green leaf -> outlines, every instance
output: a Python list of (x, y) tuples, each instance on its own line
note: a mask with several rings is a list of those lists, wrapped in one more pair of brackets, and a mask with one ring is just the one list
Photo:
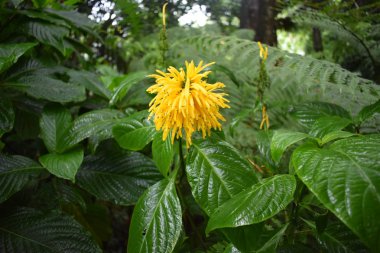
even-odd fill
[(118, 110), (108, 109), (102, 109), (100, 110), (95, 110), (81, 115), (76, 119), (74, 120), (73, 125), (68, 134), (65, 138), (65, 145), (69, 147), (77, 144), (83, 140), (90, 137), (90, 136), (99, 135), (111, 137), (111, 130), (112, 128), (124, 114)]
[(175, 179), (174, 177), (170, 179), (165, 179), (157, 183), (148, 189), (140, 198), (134, 210), (131, 222), (128, 241), (133, 243), (128, 243), (128, 252), (141, 253), (145, 252), (166, 253), (172, 252), (180, 235), (182, 223), (182, 215), (181, 206), (175, 190)]
[(38, 99), (44, 99), (49, 101), (62, 103), (73, 102), (79, 102), (85, 100), (86, 96), (84, 87), (76, 85), (77, 84), (67, 83), (62, 81), (41, 73), (35, 73), (24, 75), (15, 80), (10, 81), (6, 82), (7, 85), (16, 89), (23, 91), (25, 91), (28, 95)]
[(337, 130), (339, 131), (334, 131), (327, 134), (323, 137), (321, 141), (321, 145), (323, 145), (331, 141), (338, 139), (342, 139), (350, 137), (356, 135), (354, 134), (349, 132), (343, 131)]
[(308, 103), (297, 105), (293, 110), (292, 114), (298, 121), (302, 125), (308, 128), (311, 128), (315, 121), (319, 118), (325, 116), (338, 116), (344, 118), (351, 119), (349, 112), (343, 108), (335, 104), (328, 103), (322, 102), (308, 102)]
[(113, 135), (115, 139), (122, 148), (135, 151), (143, 149), (148, 143), (152, 141), (157, 132), (154, 124), (150, 121), (146, 119), (142, 121), (133, 119), (115, 126), (112, 130)]
[(104, 98), (109, 99), (111, 98), (111, 93), (104, 85), (100, 80), (97, 75), (91, 72), (85, 71), (84, 70), (78, 71), (74, 70), (70, 70), (66, 73), (70, 76), (70, 82), (80, 85), (87, 87), (85, 88)]
[(0, 153), (0, 203), (6, 200), (15, 193), (22, 189), (26, 185), (33, 179), (39, 176), (40, 173), (44, 170), (39, 164), (32, 160), (26, 157), (20, 156), (7, 156)]
[(40, 43), (50, 45), (57, 49), (64, 55), (66, 55), (66, 51), (67, 49), (64, 44), (63, 38), (68, 36), (70, 32), (68, 28), (62, 26), (58, 26), (54, 24), (34, 21), (28, 21), (21, 29), (26, 33), (36, 38)]
[(44, 213), (33, 209), (22, 208), (17, 210), (9, 215), (2, 215), (0, 219), (0, 252), (15, 253), (25, 252), (32, 253), (62, 253), (66, 252), (75, 253), (94, 253), (101, 252), (99, 247), (85, 230), (72, 218), (57, 212)]
[(272, 235), (256, 252), (259, 253), (273, 253), (277, 252), (277, 247), (285, 233), (286, 230), (288, 226), (288, 224), (286, 224), (286, 225), (279, 229), (274, 231), (272, 234)]
[(310, 137), (309, 135), (304, 133), (285, 130), (279, 130), (274, 132), (271, 142), (271, 148), (270, 146), (272, 158), (275, 162), (279, 162), (285, 150), (292, 145), (306, 138)]
[(67, 181), (61, 180), (56, 180), (58, 181), (54, 181), (54, 190), (58, 196), (58, 199), (61, 204), (76, 204), (80, 206), (83, 210), (86, 210), (87, 206), (85, 201), (82, 196), (80, 191), (74, 186), (69, 184), (67, 184)]
[(227, 234), (228, 239), (233, 243), (236, 248), (243, 252), (262, 252), (264, 253), (275, 252), (278, 245), (284, 235), (287, 228), (288, 224), (278, 229), (269, 230), (265, 228), (264, 224), (262, 221), (261, 223), (233, 228), (226, 228), (222, 230)]
[(330, 133), (336, 131), (341, 130), (346, 127), (350, 124), (352, 123), (352, 121), (346, 118), (342, 118), (338, 116), (324, 116), (319, 118), (318, 118), (313, 125), (309, 133), (309, 134), (318, 138), (321, 138)]
[(87, 15), (84, 14), (77, 11), (56, 10), (54, 9), (46, 9), (45, 11), (49, 13), (53, 14), (65, 20), (70, 23), (75, 27), (73, 28), (78, 28), (98, 37), (94, 30), (96, 28), (97, 24), (93, 21), (89, 19)]
[(83, 160), (83, 154), (84, 156), (83, 149), (77, 148), (60, 154), (54, 153), (47, 154), (40, 157), (39, 160), (44, 167), (51, 173), (56, 176), (64, 179), (68, 179), (74, 182), (75, 180), (75, 176)]
[(209, 215), (213, 213), (215, 209), (227, 201), (233, 196), (244, 190), (254, 184), (258, 182), (258, 179), (249, 163), (245, 159), (241, 157), (236, 149), (224, 141), (212, 138), (206, 140), (194, 141), (187, 156), (186, 165), (186, 171), (189, 183), (191, 187), (194, 198), (205, 212)]
[[(24, 108), (19, 108), (15, 107), (15, 118), (14, 127), (15, 133), (18, 135), (16, 136), (22, 140), (33, 139), (34, 139), (38, 138), (40, 133), (39, 120), (39, 116), (34, 113), (27, 110), (21, 110)], [(18, 105), (21, 105), (20, 101), (18, 101)], [(31, 106), (30, 103), (29, 106)]]
[(365, 246), (360, 242), (358, 237), (350, 230), (340, 222), (333, 222), (327, 225), (327, 226), (322, 233), (317, 233), (317, 228), (314, 223), (310, 222), (311, 221), (304, 220), (306, 224), (312, 228), (320, 245), (324, 250), (324, 252), (342, 253), (351, 252), (365, 252)]
[(156, 134), (153, 140), (152, 147), (152, 151), (153, 159), (157, 167), (160, 171), (162, 175), (167, 176), (171, 165), (173, 160), (174, 151), (174, 147), (172, 143), (171, 142), (171, 134), (168, 135), (166, 140), (164, 142), (162, 139), (162, 132), (158, 132), (160, 133)]
[(376, 103), (366, 106), (362, 108), (358, 115), (359, 121), (362, 122), (368, 119), (369, 119), (377, 113), (380, 113), (380, 101), (379, 99)]
[(108, 152), (102, 151), (95, 155), (91, 155), (86, 157), (82, 166), (77, 175), (77, 183), (83, 188), (98, 198), (104, 200), (111, 201), (118, 205), (134, 205), (144, 190), (162, 178), (151, 159), (139, 153), (123, 151), (117, 149)]
[(63, 141), (71, 126), (72, 120), (71, 115), (69, 110), (62, 106), (57, 104), (55, 105), (48, 105), (44, 107), (40, 121), (40, 129), (41, 137), (45, 145), (49, 152), (60, 152), (65, 149)]
[(5, 133), (11, 131), (13, 127), (15, 118), (15, 112), (14, 112), (12, 103), (7, 99), (5, 98), (0, 98), (0, 137)]
[(224, 253), (240, 253), (242, 252), (238, 250), (233, 244), (229, 244), (225, 249), (223, 252)]
[(227, 237), (228, 241), (232, 242), (234, 246), (238, 249), (243, 252), (253, 252), (262, 245), (262, 238), (266, 231), (265, 232), (264, 222), (261, 223), (244, 226), (233, 228), (225, 228), (221, 230)]
[(41, 8), (45, 7), (48, 3), (50, 1), (46, 0), (32, 0), (33, 4), (34, 7), (37, 8)]
[(131, 87), (141, 81), (147, 76), (147, 72), (143, 71), (138, 71), (140, 72), (134, 72), (130, 74), (124, 76), (118, 77), (115, 78), (112, 83), (111, 86), (112, 87), (114, 83), (117, 83), (117, 87), (114, 92), (110, 101), (110, 104), (113, 105), (115, 104), (123, 98)]
[(380, 242), (377, 237), (380, 233), (380, 221), (377, 217), (380, 212), (380, 158), (379, 154), (380, 146), (380, 135), (369, 135), (357, 137), (347, 138), (336, 142), (328, 147), (323, 149), (310, 145), (305, 145), (297, 148), (294, 152), (292, 158), (292, 162), (296, 172), (299, 177), (305, 184), (316, 196), (319, 200), (352, 230), (372, 249), (376, 249), (380, 248)]
[(264, 179), (250, 188), (236, 195), (219, 207), (216, 210), (211, 216), (206, 228), (206, 233), (207, 233), (218, 228), (243, 226), (258, 223), (267, 220), (281, 211), (293, 200), (293, 196), (296, 186), (296, 181), (293, 175), (277, 175), (273, 177)]
[(16, 63), (18, 59), (30, 49), (37, 45), (37, 43), (19, 43), (17, 44), (0, 44), (0, 73), (4, 72), (7, 69), (15, 63)]

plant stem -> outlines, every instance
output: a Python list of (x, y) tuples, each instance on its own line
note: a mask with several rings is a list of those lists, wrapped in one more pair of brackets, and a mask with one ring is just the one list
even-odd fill
[(190, 213), (188, 205), (184, 197), (182, 190), (182, 182), (184, 177), (185, 171), (186, 166), (182, 147), (182, 138), (180, 138), (179, 141), (179, 151), (180, 165), (179, 170), (177, 176), (176, 187), (179, 199), (180, 199), (181, 205), (183, 208), (183, 218), (190, 226), (192, 231), (196, 234), (197, 240), (197, 241), (203, 249), (206, 249), (205, 245), (204, 245), (202, 236), (198, 231), (196, 224), (194, 222)]

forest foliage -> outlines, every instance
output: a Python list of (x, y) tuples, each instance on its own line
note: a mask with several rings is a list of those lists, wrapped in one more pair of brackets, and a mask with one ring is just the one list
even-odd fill
[[(291, 20), (293, 27), (287, 33), (305, 32), (314, 27), (322, 30), (325, 41), (325, 54), (308, 51), (305, 57), (274, 47), (261, 46), (252, 40), (253, 31), (235, 28), (231, 23), (235, 12), (228, 12), (231, 22), (223, 23), (222, 14), (228, 4), (200, 1), (213, 7), (213, 18), (225, 25), (220, 30), (216, 24), (198, 28), (178, 26), (175, 15), (186, 13), (186, 6), (178, 3), (169, 4), (167, 27), (162, 30), (162, 5), (146, 5), (144, 10), (136, 1), (114, 1), (111, 10), (113, 20), (96, 22), (88, 18), (92, 8), (103, 1), (0, 0), (0, 253), (37, 252), (132, 252), (376, 252), (380, 247), (380, 155), (380, 92), (379, 79), (380, 39), (379, 6), (375, 3), (354, 8), (345, 1), (331, 5), (317, 5), (302, 1), (280, 1), (278, 19)], [(168, 67), (184, 68), (185, 61), (201, 62), (217, 62), (209, 67), (209, 83), (223, 82), (230, 108), (220, 110), (226, 120), (221, 131), (215, 129), (204, 139), (200, 133), (193, 134), (190, 148), (179, 138), (173, 142), (156, 129), (154, 118), (148, 116), (149, 103), (155, 96), (145, 91), (155, 82), (149, 76), (157, 69), (165, 72)], [(268, 51), (267, 57), (263, 56), (266, 47)], [(188, 1), (189, 6), (198, 1)]]

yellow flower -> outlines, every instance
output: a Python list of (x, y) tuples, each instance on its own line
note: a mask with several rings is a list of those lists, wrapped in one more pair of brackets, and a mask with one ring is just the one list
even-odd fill
[(223, 97), (228, 94), (222, 93), (217, 93), (218, 89), (225, 87), (224, 83), (218, 82), (211, 84), (207, 83), (207, 78), (211, 71), (200, 72), (215, 62), (204, 65), (202, 61), (196, 67), (193, 61), (189, 62), (185, 61), (186, 71), (182, 68), (178, 70), (170, 66), (167, 73), (156, 69), (157, 74), (153, 74), (149, 76), (156, 79), (155, 84), (148, 88), (147, 92), (157, 95), (152, 100), (149, 105), (150, 119), (154, 114), (154, 122), (157, 130), (163, 129), (163, 140), (165, 140), (171, 131), (171, 140), (173, 144), (175, 138), (179, 138), (183, 136), (183, 130), (186, 136), (186, 144), (188, 148), (192, 144), (191, 137), (194, 131), (202, 131), (203, 138), (211, 134), (211, 128), (222, 130), (219, 120), (226, 121), (219, 111), (220, 108), (230, 108), (227, 104), (229, 101)]
[(266, 47), (264, 48), (261, 43), (262, 42), (258, 42), (258, 44), (260, 51), (260, 58), (264, 60), (265, 61), (267, 59), (268, 55), (268, 47)]

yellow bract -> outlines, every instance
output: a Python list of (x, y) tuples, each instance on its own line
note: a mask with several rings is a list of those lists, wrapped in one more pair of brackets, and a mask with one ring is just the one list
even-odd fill
[(162, 11), (162, 20), (163, 26), (165, 29), (166, 25), (166, 7), (168, 4), (169, 3), (165, 3), (163, 6)]
[(165, 140), (171, 131), (171, 140), (173, 144), (174, 139), (182, 137), (184, 129), (186, 137), (187, 148), (192, 144), (191, 137), (194, 131), (202, 131), (203, 138), (211, 134), (211, 128), (222, 130), (219, 120), (226, 121), (219, 111), (220, 108), (230, 108), (227, 104), (229, 101), (223, 97), (228, 94), (222, 93), (217, 93), (218, 89), (225, 87), (223, 83), (219, 82), (212, 84), (207, 83), (207, 77), (212, 71), (200, 72), (215, 62), (204, 65), (202, 61), (196, 67), (193, 61), (189, 62), (185, 61), (186, 71), (182, 68), (178, 70), (173, 67), (169, 67), (167, 73), (156, 69), (157, 74), (153, 74), (149, 76), (156, 79), (156, 83), (146, 90), (146, 91), (156, 95), (149, 104), (150, 118), (154, 115), (154, 122), (157, 130), (163, 130), (163, 140)]
[(266, 47), (264, 48), (261, 43), (262, 42), (258, 42), (258, 44), (260, 51), (260, 58), (264, 60), (266, 60), (268, 56), (268, 47)]

